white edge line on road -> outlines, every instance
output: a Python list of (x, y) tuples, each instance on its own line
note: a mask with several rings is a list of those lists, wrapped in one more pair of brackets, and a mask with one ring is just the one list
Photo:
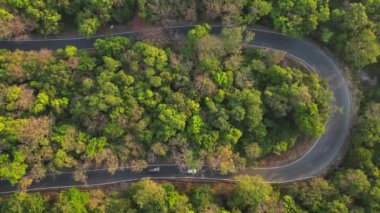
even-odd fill
[[(84, 184), (76, 185), (61, 186), (36, 188), (23, 190), (15, 190), (3, 192), (0, 192), (0, 194), (7, 194), (24, 191), (30, 192), (37, 191), (53, 190), (60, 189), (75, 188), (73, 187), (81, 188), (92, 187), (108, 185), (117, 184), (121, 183), (138, 181), (142, 179), (161, 180), (181, 180), (185, 179), (199, 181), (205, 180), (208, 181), (219, 181), (232, 182), (236, 182), (236, 180), (234, 179), (218, 178), (196, 177), (146, 177), (142, 178), (137, 178), (126, 180), (115, 181), (104, 183), (100, 183), (88, 185)], [(307, 177), (284, 181), (268, 182), (266, 183), (273, 184), (279, 184), (293, 182), (313, 178), (313, 176), (311, 177)]]
[[(75, 40), (83, 39), (102, 38), (108, 36), (122, 35), (124, 36), (130, 34), (143, 32), (147, 30), (142, 30), (140, 31), (130, 31), (108, 34), (110, 35), (105, 34), (88, 37), (79, 37), (56, 39), (46, 39), (24, 40), (0, 40), (0, 41), (11, 42), (23, 42), (46, 41)], [(126, 182), (137, 181), (143, 178), (135, 179), (117, 181), (97, 184), (85, 185), (78, 185), (64, 186), (50, 187), (40, 188), (28, 189), (25, 191), (34, 191), (49, 190), (67, 188), (76, 187), (80, 187), (99, 186), (119, 183)], [(236, 181), (232, 179), (214, 178), (185, 177), (146, 177), (155, 180), (187, 179), (200, 180), (229, 181)], [(253, 170), (260, 170), (275, 169), (287, 167), (292, 165), (298, 162), (308, 155), (317, 144), (321, 136), (320, 136), (314, 144), (301, 158), (286, 165), (275, 167), (254, 168)], [(271, 49), (283, 52), (290, 55), (294, 57), (306, 65), (310, 69), (315, 72), (315, 69), (309, 64), (304, 61), (298, 57), (285, 51), (264, 46), (247, 44), (243, 44), (246, 46), (250, 46), (262, 48)], [(286, 183), (303, 180), (310, 179), (316, 176), (310, 176), (283, 181), (268, 181), (268, 183), (275, 184), (282, 183)], [(283, 34), (278, 32), (250, 27), (249, 30), (268, 33), (282, 35), (287, 36)], [(161, 28), (151, 29), (148, 30), (154, 30), (172, 29), (188, 27), (193, 27), (196, 25), (184, 25), (180, 26), (177, 26)], [(340, 75), (345, 79), (345, 78), (341, 70), (332, 59), (328, 60), (340, 71)], [(12, 191), (4, 192), (0, 192), (0, 194), (6, 194), (16, 192), (22, 190), (14, 190)], [(86, 172), (90, 171), (102, 171), (107, 169), (103, 168), (99, 169), (86, 170)], [(224, 26), (218, 25), (210, 25), (213, 27), (222, 27)], [(74, 172), (61, 172), (57, 174), (72, 173)], [(159, 166), (159, 164), (153, 164), (147, 166)], [(83, 49), (92, 50), (96, 48), (85, 48)], [(317, 47), (318, 51), (323, 52), (319, 47)], [(52, 174), (46, 174), (48, 175), (55, 175), (53, 172)], [(350, 94), (350, 98), (352, 99), (351, 91)], [(119, 167), (124, 169), (128, 167), (126, 167)], [(166, 164), (169, 165), (174, 165), (172, 164)]]

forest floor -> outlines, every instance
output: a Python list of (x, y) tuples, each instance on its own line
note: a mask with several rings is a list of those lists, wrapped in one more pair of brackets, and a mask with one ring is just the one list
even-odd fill
[(306, 152), (310, 150), (315, 143), (317, 141), (314, 139), (299, 139), (295, 144), (295, 145), (286, 151), (280, 154), (272, 154), (258, 161), (258, 167), (267, 167), (282, 166), (290, 163), (302, 157)]

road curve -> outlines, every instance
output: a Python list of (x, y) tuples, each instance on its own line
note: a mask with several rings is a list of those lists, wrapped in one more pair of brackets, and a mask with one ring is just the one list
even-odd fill
[[(301, 39), (297, 39), (286, 36), (276, 32), (254, 29), (250, 29), (255, 32), (255, 38), (249, 45), (264, 48), (269, 48), (284, 51), (298, 58), (309, 66), (314, 68), (318, 75), (327, 82), (334, 95), (333, 104), (342, 109), (342, 112), (336, 112), (331, 115), (331, 119), (325, 126), (325, 132), (316, 142), (314, 146), (303, 156), (299, 159), (289, 164), (278, 167), (248, 169), (240, 174), (258, 175), (263, 176), (265, 180), (271, 183), (279, 183), (288, 182), (310, 178), (320, 174), (332, 165), (341, 153), (347, 140), (351, 117), (351, 95), (343, 74), (341, 70), (331, 57), (314, 44)], [(91, 186), (108, 184), (135, 180), (147, 177), (154, 179), (191, 179), (214, 180), (232, 180), (232, 175), (220, 175), (212, 171), (206, 166), (196, 176), (187, 176), (179, 171), (178, 166), (171, 164), (159, 165), (161, 169), (160, 173), (151, 174), (145, 170), (141, 173), (134, 173), (127, 169), (118, 171), (113, 175), (108, 174), (106, 170), (102, 169), (88, 170), (87, 175), (88, 179), (86, 184), (73, 181), (71, 172), (64, 172), (60, 174), (48, 174), (46, 178), (38, 183), (33, 183), (29, 188), (30, 191), (65, 188), (77, 186)], [(45, 48), (52, 49), (64, 48), (67, 45), (73, 45), (81, 49), (91, 49), (95, 40), (105, 36), (101, 35), (88, 38), (51, 39), (43, 40), (13, 41), (0, 41), (0, 48), (12, 50), (18, 49), (25, 50), (37, 50)], [(0, 195), (17, 191), (17, 188), (13, 187), (5, 180), (0, 180)], [(166, 28), (163, 30), (174, 30), (178, 33), (185, 33), (194, 26), (191, 25)], [(136, 31), (129, 32), (117, 33), (113, 35), (126, 36), (136, 36)], [(218, 31), (221, 27), (214, 27), (213, 30)]]

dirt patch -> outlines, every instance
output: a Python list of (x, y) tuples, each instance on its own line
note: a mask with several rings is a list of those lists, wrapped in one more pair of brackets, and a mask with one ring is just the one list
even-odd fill
[(258, 167), (265, 167), (282, 166), (290, 163), (300, 158), (315, 144), (316, 140), (314, 139), (299, 139), (295, 144), (295, 145), (288, 150), (278, 155), (277, 154), (273, 154), (266, 157), (262, 159), (258, 162)]
[(132, 21), (129, 22), (128, 27), (129, 29), (134, 30), (140, 30), (148, 28), (151, 28), (152, 26), (145, 22), (139, 15), (138, 9), (137, 9), (133, 18)]

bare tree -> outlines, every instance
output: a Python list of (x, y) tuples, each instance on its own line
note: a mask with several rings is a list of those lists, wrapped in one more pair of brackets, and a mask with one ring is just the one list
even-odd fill
[(73, 179), (76, 181), (86, 183), (87, 179), (86, 169), (84, 165), (79, 165), (75, 170), (73, 174)]
[(33, 179), (29, 177), (25, 177), (23, 178), (19, 181), (18, 186), (21, 190), (25, 190), (33, 183)]
[(97, 160), (98, 159), (103, 162), (104, 162), (108, 172), (112, 174), (114, 174), (117, 170), (119, 167), (119, 160), (115, 152), (108, 148), (106, 148), (102, 150), (101, 151), (97, 156)]
[(29, 33), (36, 29), (37, 25), (36, 23), (29, 19), (15, 15), (14, 15), (12, 19), (1, 24), (0, 25), (0, 38), (7, 39), (11, 39), (24, 40), (29, 38)]
[(147, 163), (145, 160), (131, 160), (129, 164), (129, 169), (130, 167), (131, 171), (138, 173), (143, 171), (143, 169), (147, 168), (148, 164)]

